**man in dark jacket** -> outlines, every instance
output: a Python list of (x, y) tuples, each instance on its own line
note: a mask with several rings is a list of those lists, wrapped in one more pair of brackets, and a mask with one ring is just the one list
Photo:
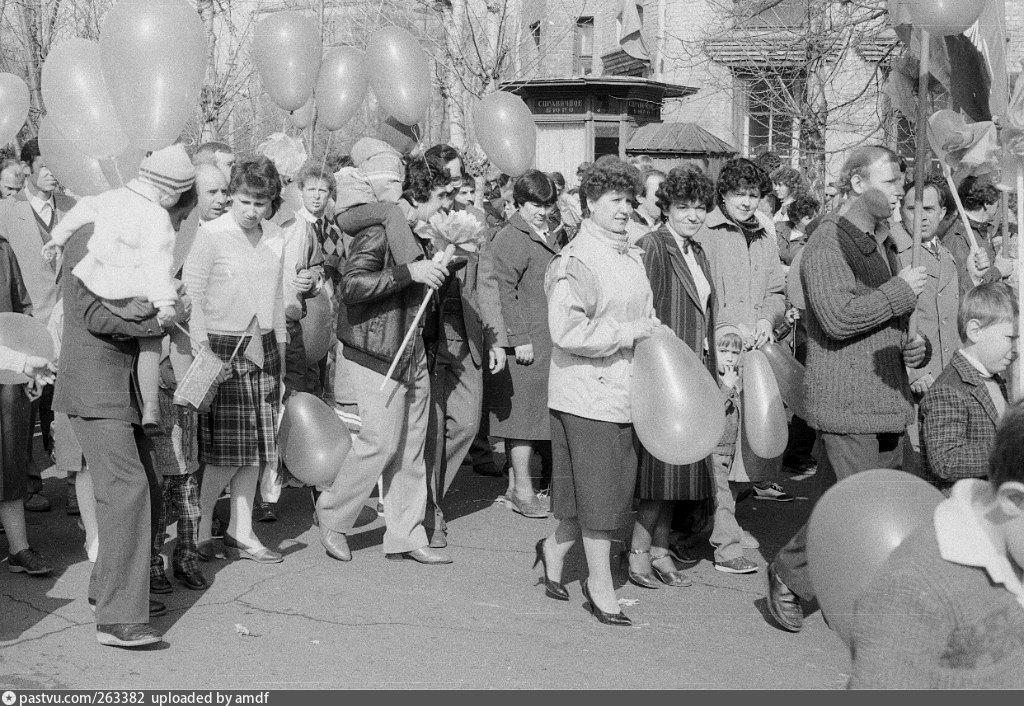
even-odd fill
[[(345, 314), (339, 317), (337, 332), (348, 366), (361, 420), (360, 432), (352, 441), (352, 449), (331, 488), (318, 496), (317, 507), (321, 541), (330, 557), (344, 562), (352, 559), (346, 538), (377, 480), (383, 476), (385, 525), (384, 550), (389, 559), (409, 558), (425, 564), (450, 563), (451, 559), (443, 552), (430, 548), (423, 524), (427, 492), (424, 447), (428, 421), (430, 386), (423, 338), (417, 331), (403, 352), (391, 378), (385, 377), (414, 319), (427, 290), (440, 287), (448, 273), (447, 267), (426, 258), (424, 246), (408, 229), (382, 226), (379, 215), (375, 224), (364, 227), (353, 237), (340, 289)], [(401, 206), (409, 223), (425, 221), (438, 210), (446, 182), (422, 160), (409, 164)], [(376, 155), (361, 162), (381, 165), (382, 172), (371, 168), (366, 175), (378, 198), (388, 192), (387, 183), (401, 164), (391, 165), (389, 155)], [(346, 215), (358, 219), (360, 208), (377, 209), (379, 204), (356, 207)]]

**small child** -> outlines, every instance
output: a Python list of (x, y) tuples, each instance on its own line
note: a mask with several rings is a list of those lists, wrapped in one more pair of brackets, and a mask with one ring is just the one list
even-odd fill
[[(716, 505), (713, 530), (709, 540), (714, 548), (714, 565), (717, 570), (728, 573), (741, 574), (757, 572), (757, 565), (743, 555), (745, 533), (736, 521), (735, 512), (736, 495), (730, 485), (729, 479), (739, 434), (739, 405), (741, 385), (739, 371), (740, 360), (744, 345), (743, 337), (738, 327), (731, 324), (721, 324), (716, 327), (715, 338), (720, 388), (726, 397), (726, 426), (712, 457), (716, 488)], [(756, 548), (751, 536), (746, 542)]]
[(1015, 358), (1014, 347), (1017, 336), (1018, 303), (1014, 291), (1004, 283), (986, 283), (966, 292), (961, 300), (957, 323), (962, 345), (922, 400), (920, 409), (925, 476), (947, 494), (955, 481), (966, 478), (985, 478), (989, 469), (988, 459), (996, 436), (996, 428), (1007, 407), (1005, 383), (999, 376)]
[(935, 510), (933, 520), (916, 529), (892, 553), (855, 604), (851, 637), (852, 670), (849, 688), (864, 689), (1024, 689), (1024, 586), (1020, 580), (1024, 559), (1024, 408), (1020, 403), (1009, 409), (994, 436), (983, 477), (959, 480)]
[[(92, 223), (95, 227), (86, 255), (72, 271), (113, 313), (122, 313), (129, 299), (146, 299), (157, 309), (157, 320), (162, 327), (173, 321), (178, 295), (172, 272), (175, 233), (167, 212), (194, 183), (195, 170), (183, 146), (173, 145), (152, 153), (141, 162), (137, 177), (121, 187), (81, 200), (51, 232), (51, 241), (44, 246), (43, 255), (48, 261), (56, 257), (73, 233), (83, 226)], [(139, 339), (138, 380), (143, 404), (142, 423), (147, 433), (159, 434), (159, 368), (161, 349), (161, 336)]]

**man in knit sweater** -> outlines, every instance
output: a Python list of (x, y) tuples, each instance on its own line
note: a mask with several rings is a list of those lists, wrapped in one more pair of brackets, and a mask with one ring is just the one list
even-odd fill
[(1024, 564), (1024, 464), (1024, 407), (1017, 405), (1008, 412), (998, 431), (989, 462), (988, 479), (965, 479), (954, 484), (951, 496), (936, 507), (933, 521), (919, 528), (898, 546), (855, 604), (851, 638), (852, 672), (849, 688), (892, 689), (1024, 689), (1024, 584), (1020, 581)]
[[(817, 430), (823, 451), (819, 463), (818, 481), (825, 487), (863, 470), (900, 467), (905, 430), (914, 417), (906, 367), (918, 368), (926, 361), (926, 343), (920, 335), (908, 340), (906, 324), (927, 279), (924, 267), (900, 269), (898, 256), (886, 224), (902, 193), (898, 157), (883, 147), (862, 147), (853, 152), (843, 167), (843, 181), (849, 196), (843, 216), (826, 216), (811, 234), (802, 256), (801, 273), (806, 301), (808, 345), (805, 394), (810, 426)], [(806, 525), (781, 550), (769, 567), (769, 611), (782, 628), (797, 633), (803, 626), (802, 602), (815, 597), (806, 565)]]

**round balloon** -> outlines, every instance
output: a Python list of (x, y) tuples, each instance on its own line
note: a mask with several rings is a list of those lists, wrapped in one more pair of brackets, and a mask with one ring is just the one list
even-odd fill
[(788, 440), (788, 425), (780, 391), (771, 367), (764, 353), (759, 350), (752, 350), (743, 354), (743, 379), (742, 401), (744, 430), (751, 450), (760, 458), (772, 459), (784, 453)]
[(681, 340), (665, 329), (637, 344), (634, 351), (630, 397), (632, 422), (639, 440), (652, 456), (668, 464), (688, 464), (706, 458), (715, 448), (724, 430), (725, 422), (725, 402), (715, 381), (695, 353)]
[[(0, 314), (0, 346), (8, 348), (22, 354), (41, 357), (52, 362), (56, 356), (53, 339), (46, 327), (40, 320), (24, 314), (6, 312)], [(9, 371), (0, 371), (0, 384), (20, 384), (29, 382), (30, 378), (22, 374)]]
[[(986, 0), (896, 0), (904, 14), (909, 17), (913, 26), (923, 29), (936, 36), (956, 35), (964, 32), (974, 24), (984, 9)], [(895, 0), (890, 0), (891, 5)]]
[(325, 285), (317, 295), (306, 300), (306, 315), (299, 321), (303, 334), (303, 341), (307, 365), (316, 364), (325, 357), (336, 341), (335, 322), (331, 302), (330, 291)]
[(40, 122), (38, 136), (40, 152), (47, 166), (57, 179), (64, 187), (78, 196), (95, 195), (111, 189), (111, 185), (107, 179), (99, 161), (80, 152), (71, 141), (61, 132), (56, 123), (50, 116), (44, 116)]
[(779, 389), (783, 401), (799, 418), (807, 419), (806, 403), (804, 390), (805, 366), (798, 361), (778, 343), (771, 342), (760, 348), (770, 365)]
[(364, 52), (352, 47), (337, 47), (328, 51), (322, 61), (315, 91), (316, 105), (321, 126), (331, 131), (340, 129), (346, 125), (361, 108), (367, 91), (369, 78), (366, 69)]
[(156, 150), (171, 144), (177, 139), (188, 120), (197, 110), (208, 63), (208, 46), (206, 33), (198, 13), (186, 0), (119, 0), (106, 15), (100, 36), (100, 45), (103, 75), (124, 129), (135, 146), (148, 150)]
[(11, 142), (21, 130), (27, 120), (31, 103), (28, 87), (20, 77), (10, 73), (0, 73), (0, 144), (5, 144)]
[(293, 125), (300, 129), (305, 129), (312, 125), (316, 119), (317, 115), (317, 109), (315, 103), (315, 94), (300, 108), (289, 113), (289, 118)]
[(812, 512), (807, 531), (807, 560), (812, 585), (822, 611), (832, 629), (849, 645), (856, 601), (873, 580), (892, 552), (917, 528), (932, 520), (936, 506), (944, 499), (940, 491), (919, 477), (901, 471), (877, 469), (858, 473), (843, 480), (828, 490), (818, 501)]
[(70, 139), (80, 152), (99, 159), (114, 157), (127, 149), (129, 137), (122, 126), (103, 75), (100, 44), (83, 39), (70, 38), (55, 46), (47, 56), (42, 69), (42, 93), (49, 115), (56, 121), (63, 134)]
[(323, 487), (331, 485), (351, 447), (351, 437), (343, 422), (324, 401), (313, 395), (302, 392), (291, 393), (286, 401), (278, 433), (278, 442), (282, 459), (289, 472), (305, 484)]
[(281, 11), (267, 15), (257, 24), (252, 46), (252, 55), (265, 89), (276, 105), (289, 112), (302, 108), (311, 97), (316, 83), (322, 55), (320, 32), (317, 23), (312, 19), (295, 11)]
[(503, 172), (513, 177), (520, 176), (533, 166), (536, 146), (536, 130), (530, 110), (522, 99), (511, 93), (500, 91), (484, 96), (477, 105), (473, 114), (476, 139), (489, 160)]
[(383, 111), (406, 125), (415, 125), (425, 118), (430, 105), (432, 88), (430, 60), (415, 38), (405, 30), (397, 27), (388, 27), (379, 30), (370, 37), (366, 48), (365, 59), (371, 86)]

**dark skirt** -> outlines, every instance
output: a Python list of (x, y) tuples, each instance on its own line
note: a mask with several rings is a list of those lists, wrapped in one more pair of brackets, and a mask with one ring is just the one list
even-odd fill
[(629, 523), (632, 510), (632, 499), (636, 481), (637, 465), (637, 444), (632, 424), (592, 420), (552, 409), (550, 415), (552, 443), (552, 476), (551, 493), (553, 514), (558, 519), (577, 517), (582, 529), (612, 531)]
[(27, 475), (29, 459), (27, 453), (30, 432), (29, 419), (31, 405), (25, 393), (25, 385), (0, 385), (0, 501), (20, 500), (27, 495)]
[(508, 349), (507, 363), (504, 369), (487, 380), (485, 403), (489, 410), (490, 435), (500, 438), (526, 440), (551, 440), (551, 423), (548, 416), (548, 376), (550, 368), (550, 345), (534, 345), (535, 361), (527, 366), (516, 362), (512, 349)]
[(677, 501), (682, 500), (701, 500), (715, 496), (715, 485), (711, 457), (706, 458), (693, 464), (679, 465), (667, 464), (655, 458), (641, 446), (636, 493), (637, 499), (646, 500)]
[[(275, 468), (278, 464), (277, 423), (280, 410), (280, 382), (281, 364), (276, 335), (272, 332), (262, 336), (264, 362), (262, 370), (244, 356), (244, 344), (232, 362), (232, 376), (218, 387), (209, 411), (199, 417), (199, 460), (206, 464), (222, 466), (254, 466), (269, 465)], [(239, 336), (208, 334), (210, 348), (223, 360), (229, 360), (239, 340)]]

